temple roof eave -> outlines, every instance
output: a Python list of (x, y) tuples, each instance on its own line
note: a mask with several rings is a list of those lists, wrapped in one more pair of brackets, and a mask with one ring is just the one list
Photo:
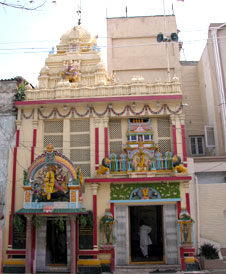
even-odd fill
[(192, 180), (192, 177), (185, 174), (177, 176), (170, 176), (164, 177), (166, 176), (156, 177), (136, 177), (132, 178), (130, 177), (124, 178), (126, 177), (117, 178), (104, 176), (93, 178), (87, 178), (85, 179), (85, 183), (124, 183), (143, 182), (182, 182), (187, 181), (187, 182)]
[(86, 98), (109, 97), (120, 97), (127, 96), (125, 97), (143, 96), (147, 95), (151, 96), (159, 96), (160, 98), (166, 96), (178, 95), (182, 95), (180, 84), (166, 85), (144, 84), (130, 84), (105, 85), (85, 86), (79, 86), (75, 83), (63, 82), (59, 82), (62, 83), (58, 85), (58, 87), (51, 89), (42, 89), (26, 90), (26, 100), (29, 101), (44, 100), (57, 99), (80, 98)]
[(183, 96), (182, 94), (164, 94), (156, 95), (158, 94), (155, 94), (151, 95), (142, 95), (136, 96), (132, 95), (124, 96), (119, 96), (115, 97), (111, 96), (96, 96), (78, 97), (78, 96), (58, 98), (52, 98), (52, 99), (47, 96), (44, 98), (34, 98), (33, 100), (17, 101), (15, 102), (15, 106), (19, 107), (20, 106), (27, 106), (31, 105), (35, 106), (46, 105), (69, 104), (80, 103), (104, 103), (125, 102), (151, 101), (155, 100), (162, 101), (160, 100), (165, 101), (167, 100), (175, 102), (180, 103), (182, 102)]

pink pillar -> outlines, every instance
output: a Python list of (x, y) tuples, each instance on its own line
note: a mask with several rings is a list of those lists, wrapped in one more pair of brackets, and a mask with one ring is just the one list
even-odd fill
[(31, 222), (32, 216), (28, 215), (30, 216), (26, 216), (27, 220), (26, 225), (26, 256), (25, 269), (25, 273), (27, 274), (31, 274), (31, 253), (32, 241), (31, 232), (32, 234), (31, 227)]
[(190, 209), (190, 198), (189, 193), (186, 193), (186, 207), (189, 214), (191, 214)]
[(181, 201), (178, 201), (177, 204), (178, 218), (179, 219), (181, 211)]
[(78, 271), (78, 264), (79, 254), (78, 256), (79, 250), (79, 221), (77, 217), (76, 220), (76, 262), (75, 260), (76, 274)]
[(184, 271), (185, 271), (185, 267), (184, 256), (184, 251), (183, 247), (180, 247), (180, 254), (181, 266), (181, 270)]
[(71, 218), (71, 273), (74, 274), (76, 273), (76, 235), (75, 231), (76, 225), (76, 218), (77, 217), (73, 216)]
[(172, 129), (173, 143), (173, 151), (174, 155), (177, 155), (177, 146), (176, 131), (176, 125), (172, 125)]
[(36, 228), (34, 225), (32, 228), (32, 245), (31, 260), (32, 263), (31, 268), (31, 272), (34, 273), (34, 267), (33, 263), (35, 259), (35, 255), (36, 243)]
[(114, 219), (114, 203), (111, 203), (110, 206), (110, 210), (113, 217)]
[(99, 185), (95, 183), (93, 184), (92, 184), (93, 200), (93, 247), (94, 249), (98, 248), (97, 241), (97, 195), (98, 187)]
[(99, 165), (99, 128), (95, 128), (95, 166), (96, 170), (98, 169)]
[(16, 134), (16, 145), (14, 149), (13, 164), (12, 184), (11, 202), (11, 210), (9, 218), (9, 230), (8, 245), (11, 246), (12, 244), (13, 224), (13, 215), (15, 211), (15, 204), (16, 186), (16, 177), (17, 159), (17, 148), (19, 147), (20, 131), (21, 130), (17, 129)]
[(108, 129), (106, 126), (104, 129), (104, 138), (105, 152), (105, 156), (107, 159), (109, 155), (108, 154)]
[(171, 113), (170, 117), (172, 128), (171, 127), (172, 131), (173, 147), (173, 154), (176, 155), (177, 155), (177, 144), (176, 129), (176, 119), (175, 115), (172, 115)]
[(95, 249), (97, 245), (97, 195), (93, 195), (93, 245)]
[(181, 129), (182, 145), (183, 159), (184, 166), (187, 167), (187, 152), (186, 143), (185, 128), (184, 123), (185, 125), (185, 119), (184, 114), (180, 114), (179, 117), (180, 119)]
[(31, 165), (33, 163), (34, 159), (34, 153), (36, 145), (37, 135), (37, 129), (33, 129), (33, 143), (31, 149)]

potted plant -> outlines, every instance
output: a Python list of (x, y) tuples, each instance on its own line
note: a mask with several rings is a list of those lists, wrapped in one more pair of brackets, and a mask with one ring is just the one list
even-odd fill
[(217, 268), (216, 265), (217, 264), (219, 260), (219, 256), (218, 254), (219, 250), (212, 244), (208, 243), (204, 243), (204, 244), (200, 246), (199, 251), (200, 249), (200, 261), (202, 269), (212, 269)]

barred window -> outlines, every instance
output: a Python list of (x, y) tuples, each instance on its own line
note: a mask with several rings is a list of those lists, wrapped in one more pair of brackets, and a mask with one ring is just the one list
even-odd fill
[(88, 119), (83, 119), (85, 120), (71, 120), (70, 123), (70, 131), (73, 132), (87, 132), (85, 131), (89, 132), (90, 130), (90, 123)]
[(70, 158), (73, 163), (77, 166), (81, 167), (82, 172), (84, 177), (90, 177), (90, 121), (87, 119), (82, 119), (78, 120), (71, 120), (70, 123)]
[(109, 133), (110, 139), (115, 139), (122, 138), (121, 120), (119, 119), (113, 119), (109, 121)]
[(122, 152), (122, 141), (111, 141), (110, 144), (110, 154), (113, 153), (117, 153), (115, 154), (120, 155)]
[(157, 129), (158, 133), (158, 137), (170, 137), (170, 122), (168, 118), (166, 117), (164, 118), (159, 118), (158, 121), (158, 127)]
[(48, 144), (52, 144), (53, 145), (55, 150), (57, 150), (62, 153), (63, 143), (63, 120), (59, 120), (61, 121), (44, 121), (44, 150)]
[(171, 152), (171, 140), (169, 139), (162, 139), (158, 140), (158, 145), (159, 151), (163, 154), (165, 154), (169, 149)]
[(45, 121), (44, 124), (44, 133), (59, 133), (59, 132), (63, 133), (63, 120), (59, 121)]

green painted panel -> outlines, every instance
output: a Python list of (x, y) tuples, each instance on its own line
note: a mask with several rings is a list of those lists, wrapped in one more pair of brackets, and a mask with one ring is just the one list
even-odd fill
[(130, 198), (130, 194), (136, 189), (142, 187), (149, 187), (155, 189), (160, 195), (162, 200), (163, 199), (167, 199), (180, 198), (180, 184), (179, 182), (175, 182), (173, 183), (148, 183), (150, 184), (145, 183), (137, 184), (139, 183), (131, 184), (111, 184), (111, 200), (129, 200)]

